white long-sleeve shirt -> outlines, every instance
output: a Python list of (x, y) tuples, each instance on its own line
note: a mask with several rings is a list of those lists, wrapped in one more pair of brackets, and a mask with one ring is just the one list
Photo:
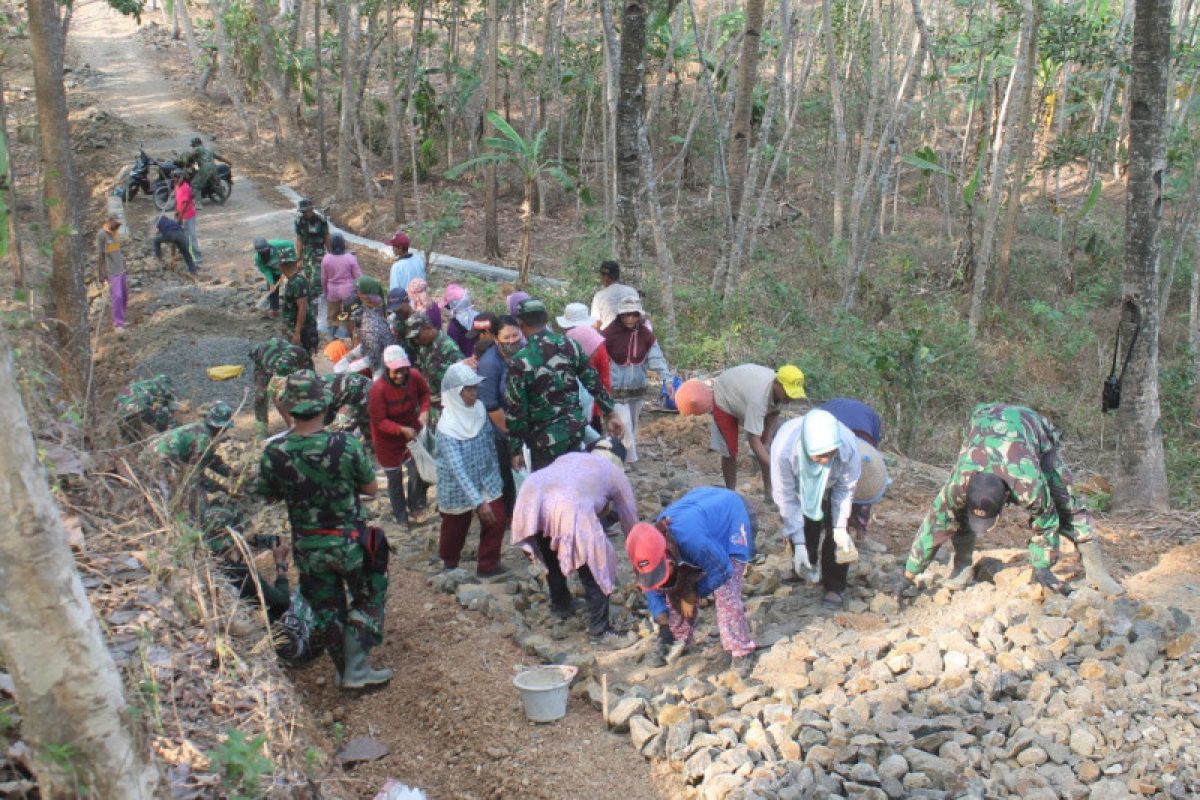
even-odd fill
[[(784, 524), (783, 531), (785, 536), (798, 545), (804, 543), (804, 516), (802, 510), (800, 481), (805, 479), (803, 464), (807, 459), (801, 437), (803, 416), (784, 423), (773, 438), (770, 454), (772, 497), (778, 507)], [(854, 433), (839, 422), (838, 427), (839, 449), (830, 463), (830, 471), (825, 491), (830, 498), (833, 529), (847, 527), (856, 486), (861, 474), (861, 458)]]

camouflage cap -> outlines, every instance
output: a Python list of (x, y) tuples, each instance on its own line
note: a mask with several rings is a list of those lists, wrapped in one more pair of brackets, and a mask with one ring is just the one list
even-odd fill
[(520, 302), (517, 309), (517, 316), (520, 317), (530, 314), (541, 313), (547, 313), (547, 309), (544, 303), (540, 300), (534, 298), (530, 298)]
[(406, 338), (410, 339), (415, 338), (424, 327), (434, 327), (429, 315), (424, 312), (416, 312), (409, 317), (406, 322), (407, 326)]
[(288, 242), (275, 248), (278, 258), (281, 263), (295, 263), (298, 259), (295, 247), (292, 243)]
[(284, 377), (302, 369), (312, 369), (312, 363), (311, 358), (303, 348), (289, 343), (287, 347), (282, 349), (272, 364), (272, 375), (276, 377)]
[(364, 296), (374, 296), (382, 299), (385, 294), (381, 284), (378, 280), (371, 276), (364, 275), (358, 278), (355, 284), (355, 287), (358, 293)]
[(281, 401), (289, 413), (300, 415), (318, 414), (326, 409), (330, 401), (330, 394), (324, 382), (313, 370), (300, 370), (288, 376), (282, 392)]
[(302, 212), (314, 209), (314, 204), (312, 200), (307, 198), (299, 200), (298, 206), (298, 210)]
[(211, 428), (226, 429), (233, 426), (233, 411), (229, 404), (223, 401), (217, 401), (210, 408), (205, 417), (205, 424)]

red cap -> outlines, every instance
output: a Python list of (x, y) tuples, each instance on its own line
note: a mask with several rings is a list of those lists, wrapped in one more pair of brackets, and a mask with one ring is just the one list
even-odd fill
[(665, 537), (653, 524), (640, 522), (632, 528), (626, 539), (626, 549), (635, 573), (638, 584), (645, 589), (657, 589), (667, 583), (670, 576), (670, 566), (667, 556)]
[(402, 231), (397, 231), (392, 237), (385, 242), (385, 244), (402, 249), (407, 249), (410, 245), (410, 240), (406, 233)]

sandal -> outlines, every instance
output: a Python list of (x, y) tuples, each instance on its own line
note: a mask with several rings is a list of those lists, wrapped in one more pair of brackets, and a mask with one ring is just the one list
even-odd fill
[(845, 605), (844, 596), (840, 593), (831, 591), (826, 593), (822, 599), (822, 606), (828, 609), (837, 610), (842, 610)]

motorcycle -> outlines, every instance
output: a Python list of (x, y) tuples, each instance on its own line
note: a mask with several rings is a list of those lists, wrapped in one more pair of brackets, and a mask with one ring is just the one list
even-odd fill
[[(143, 146), (139, 144), (139, 151), (126, 183), (125, 194), (126, 202), (134, 199), (139, 191), (148, 196), (155, 197), (156, 203), (160, 190), (165, 190), (168, 195), (170, 191), (170, 182), (167, 163), (153, 158), (146, 153)], [(160, 211), (164, 207), (159, 205)], [(157, 175), (153, 175), (156, 169)]]
[[(213, 176), (208, 186), (198, 191), (201, 199), (223, 205), (232, 193), (233, 183), (231, 166), (222, 162), (217, 162)], [(184, 179), (193, 184), (198, 168), (195, 164), (189, 163), (185, 156), (176, 159), (172, 166), (184, 170)], [(159, 208), (164, 211), (172, 200), (172, 192), (169, 183)], [(159, 203), (159, 196), (156, 192), (155, 199)]]

